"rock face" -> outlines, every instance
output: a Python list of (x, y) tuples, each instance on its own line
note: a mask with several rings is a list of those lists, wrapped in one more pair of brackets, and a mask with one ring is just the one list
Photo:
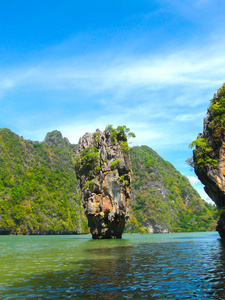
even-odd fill
[(225, 85), (223, 85), (214, 96), (208, 109), (207, 116), (204, 120), (204, 132), (199, 134), (197, 140), (192, 143), (196, 145), (196, 148), (193, 152), (193, 161), (195, 172), (200, 180), (205, 186), (204, 188), (209, 197), (213, 200), (220, 211), (220, 218), (217, 226), (217, 230), (222, 238), (225, 238), (225, 213), (222, 211), (225, 207), (225, 126)]
[(150, 220), (148, 224), (147, 223), (148, 229), (148, 231), (151, 233), (170, 233), (169, 229), (167, 227), (160, 224), (157, 224), (154, 220)]
[(75, 168), (77, 176), (80, 181), (80, 186), (82, 190), (82, 200), (85, 213), (88, 219), (88, 223), (93, 238), (121, 238), (125, 223), (128, 218), (128, 204), (130, 197), (131, 169), (127, 140), (126, 134), (120, 134), (110, 127), (103, 132), (97, 129), (93, 134), (87, 133), (79, 140)]

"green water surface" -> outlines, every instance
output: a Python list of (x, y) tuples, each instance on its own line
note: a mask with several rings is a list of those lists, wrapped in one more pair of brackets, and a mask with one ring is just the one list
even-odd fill
[[(225, 253), (217, 232), (210, 232), (206, 233), (162, 234), (124, 234), (122, 239), (110, 240), (92, 240), (91, 235), (63, 236), (0, 236), (0, 299), (15, 299), (82, 298), (101, 299), (134, 298), (172, 299), (176, 296), (177, 300), (185, 294), (194, 299), (194, 293), (200, 297), (209, 299), (220, 290), (218, 286), (223, 285), (222, 277), (215, 275), (220, 266), (220, 259)], [(187, 286), (181, 292), (180, 284)], [(211, 294), (206, 291), (211, 290)]]

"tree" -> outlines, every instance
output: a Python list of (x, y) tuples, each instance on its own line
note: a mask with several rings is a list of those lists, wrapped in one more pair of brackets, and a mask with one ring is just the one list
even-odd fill
[(117, 142), (115, 141), (122, 141), (127, 142), (127, 139), (133, 137), (133, 138), (136, 137), (134, 133), (129, 130), (131, 129), (125, 126), (126, 125), (118, 126), (115, 130), (112, 125), (107, 125), (105, 129), (105, 132), (107, 132), (107, 131), (111, 133), (111, 139), (114, 144)]

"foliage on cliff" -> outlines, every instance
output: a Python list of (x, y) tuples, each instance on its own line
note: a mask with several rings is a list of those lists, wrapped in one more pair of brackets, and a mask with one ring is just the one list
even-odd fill
[(224, 212), (225, 204), (225, 154), (225, 83), (214, 95), (213, 99), (211, 99), (206, 118), (204, 120), (203, 132), (198, 134), (198, 138), (192, 144), (196, 146), (193, 152), (193, 159), (191, 163), (197, 176), (204, 186), (204, 190), (216, 205), (219, 210), (220, 217), (216, 229), (222, 238), (225, 238), (225, 216)]
[(133, 175), (133, 187), (132, 191), (133, 197), (130, 203), (131, 209), (131, 213), (130, 230), (143, 230), (147, 227), (152, 227), (155, 232), (159, 231), (170, 232), (198, 231), (215, 230), (215, 225), (216, 211), (214, 207), (200, 199), (199, 195), (191, 186), (187, 178), (183, 176), (168, 162), (162, 159), (157, 153), (147, 146), (132, 147), (130, 152)]
[(129, 127), (128, 129), (125, 125), (121, 126), (116, 127), (118, 128), (113, 128), (113, 126), (111, 125), (107, 125), (105, 130), (106, 134), (108, 132), (110, 132), (111, 137), (110, 138), (114, 145), (117, 142), (121, 142), (119, 143), (126, 142), (127, 142), (128, 138), (132, 137), (133, 139), (135, 136), (135, 134), (129, 130), (131, 129)]
[(73, 167), (76, 148), (76, 145), (71, 145), (67, 139), (63, 139), (60, 132), (54, 131), (48, 134), (42, 143), (25, 140), (12, 132), (8, 129), (0, 129), (0, 232), (19, 234), (25, 234), (52, 233), (59, 232), (61, 233), (78, 232), (87, 230), (86, 220), (84, 217), (81, 202), (81, 198)]
[(205, 120), (205, 126), (204, 133), (199, 135), (197, 139), (190, 144), (190, 148), (195, 148), (194, 152), (195, 156), (189, 159), (189, 163), (192, 167), (196, 166), (201, 172), (206, 167), (217, 167), (217, 161), (215, 158), (215, 152), (220, 146), (225, 137), (225, 83), (223, 85), (214, 96), (210, 101), (210, 104), (207, 113), (207, 117)]
[[(45, 140), (41, 143), (24, 139), (15, 134), (8, 129), (0, 129), (0, 234), (7, 233), (22, 234), (88, 232), (87, 222), (83, 210), (81, 202), (81, 193), (74, 169), (76, 153), (76, 145), (71, 145), (67, 139), (62, 137), (61, 132), (55, 131), (47, 134)], [(167, 228), (171, 231), (207, 230), (214, 229), (214, 208), (201, 200), (186, 178), (176, 171), (170, 163), (166, 162), (151, 149), (146, 146), (131, 148), (130, 153), (133, 171), (133, 195), (130, 201), (130, 222), (127, 227), (127, 231), (138, 232), (146, 231), (146, 227), (152, 224), (157, 228)], [(120, 140), (124, 147), (124, 151), (128, 151), (127, 141)], [(98, 138), (96, 135), (96, 143)]]
[(212, 138), (215, 143), (220, 144), (223, 139), (224, 139), (225, 135), (225, 82), (223, 85), (214, 96), (212, 100), (211, 99), (211, 104), (208, 110), (209, 118), (209, 123), (208, 128), (209, 126), (209, 131), (212, 131)]
[[(189, 146), (191, 148), (197, 147), (196, 148), (196, 163), (200, 169), (203, 169), (206, 164), (209, 165), (216, 167), (217, 167), (217, 162), (215, 158), (213, 156), (213, 150), (211, 146), (210, 146), (208, 142), (205, 138), (201, 137), (193, 141)], [(193, 167), (194, 166), (193, 157), (189, 160), (189, 164)]]

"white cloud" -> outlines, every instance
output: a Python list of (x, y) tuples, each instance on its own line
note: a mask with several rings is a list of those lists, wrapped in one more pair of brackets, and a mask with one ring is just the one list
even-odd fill
[(86, 57), (75, 57), (67, 61), (56, 61), (49, 64), (40, 62), (36, 66), (26, 67), (16, 70), (0, 70), (1, 75), (0, 88), (4, 90), (15, 88), (17, 86), (24, 86), (34, 84), (42, 88), (49, 89), (82, 89), (88, 92), (99, 92), (107, 90), (117, 89), (130, 91), (138, 88), (142, 88), (154, 91), (166, 88), (171, 85), (177, 86), (181, 85), (194, 86), (200, 89), (219, 87), (224, 77), (225, 60), (224, 53), (224, 40), (215, 42), (215, 44), (205, 46), (200, 49), (189, 49), (181, 51), (175, 51), (171, 54), (146, 55), (141, 57), (133, 55), (125, 56), (115, 58), (112, 54), (102, 60), (96, 55), (92, 56), (92, 62), (86, 63)]
[[(200, 6), (210, 4), (208, 3), (212, 2), (212, 0), (197, 0), (196, 2), (196, 6)], [(213, 2), (215, 3), (215, 0)]]
[(198, 178), (194, 176), (187, 176), (187, 177), (189, 180), (191, 184), (197, 191), (202, 199), (203, 199), (209, 203), (214, 204), (214, 203), (209, 197), (204, 190), (204, 186)]
[(211, 199), (210, 197), (209, 199), (209, 197), (205, 192), (203, 188), (204, 187), (195, 187), (195, 188), (199, 194), (201, 198), (202, 199), (211, 204), (212, 204), (216, 205), (215, 204)]
[[(21, 114), (5, 114), (14, 110), (15, 104), (12, 100), (11, 108), (6, 107), (2, 114), (7, 115), (7, 119), (17, 124), (17, 132), (27, 138), (38, 140), (42, 140), (47, 132), (58, 128), (72, 143), (77, 143), (79, 138), (87, 131), (92, 132), (97, 128), (103, 131), (107, 124), (128, 126), (137, 136), (132, 145), (148, 145), (157, 151), (163, 149), (171, 153), (182, 150), (185, 156), (189, 144), (202, 129), (202, 123), (209, 101), (216, 89), (220, 87), (224, 79), (225, 60), (224, 53), (225, 40), (216, 38), (212, 44), (203, 46), (199, 48), (191, 48), (183, 50), (172, 51), (168, 54), (155, 54), (130, 55), (108, 54), (103, 56), (94, 54), (83, 57), (75, 57), (69, 60), (62, 60), (47, 62), (39, 62), (32, 66), (26, 66), (16, 69), (0, 70), (0, 93), (13, 92), (21, 104), (17, 108), (24, 107)], [(54, 99), (54, 104), (47, 106), (48, 96), (40, 103), (38, 92), (47, 94)], [(28, 94), (26, 103), (23, 96), (24, 90)], [(31, 100), (35, 109), (29, 109)]]
[(195, 186), (200, 184), (200, 182), (198, 178), (194, 176), (189, 176), (187, 177), (192, 185)]
[(187, 114), (180, 114), (175, 117), (175, 120), (181, 122), (192, 122), (196, 120), (203, 119), (203, 118), (206, 114), (206, 112), (200, 112), (196, 114), (194, 111), (190, 114), (191, 113)]
[(0, 89), (9, 89), (14, 87), (14, 82), (8, 78), (1, 80), (0, 83)]

